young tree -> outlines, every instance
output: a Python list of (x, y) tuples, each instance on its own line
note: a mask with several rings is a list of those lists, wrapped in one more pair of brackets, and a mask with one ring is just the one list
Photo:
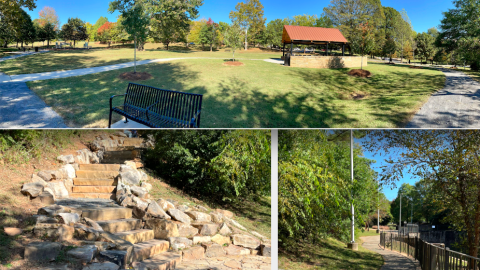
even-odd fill
[(384, 54), (389, 56), (390, 62), (392, 62), (392, 55), (395, 53), (397, 45), (393, 38), (388, 38), (386, 41), (384, 46), (383, 49)]
[(202, 29), (205, 24), (206, 26), (207, 20), (205, 19), (201, 19), (196, 21), (191, 21), (190, 25), (190, 30), (187, 36), (187, 42), (189, 42), (200, 43), (202, 46), (202, 52), (204, 49), (204, 43), (201, 43), (200, 36), (201, 29)]
[(90, 41), (94, 41), (95, 36), (94, 29), (94, 25), (90, 24), (92, 23), (86, 22), (85, 24), (87, 36), (89, 37), (87, 39), (90, 43)]
[(66, 40), (73, 40), (74, 42), (74, 46), (75, 48), (76, 41), (82, 40), (86, 40), (88, 37), (86, 29), (85, 24), (81, 19), (77, 18), (68, 18), (68, 23), (63, 25), (62, 28), (62, 37)]
[(41, 27), (44, 27), (47, 23), (51, 23), (54, 27), (55, 31), (59, 30), (60, 28), (60, 22), (58, 16), (56, 12), (53, 8), (46, 6), (39, 12), (39, 18), (38, 20)]
[(245, 2), (240, 2), (235, 6), (235, 11), (231, 11), (229, 16), (231, 20), (241, 26), (245, 32), (245, 50), (249, 49), (248, 48), (248, 41), (254, 39), (258, 33), (264, 29), (265, 20), (266, 20), (263, 16), (263, 6), (259, 0), (245, 0)]
[(232, 58), (234, 62), (235, 60), (234, 56), (237, 49), (242, 47), (242, 40), (243, 36), (242, 33), (243, 31), (240, 26), (237, 22), (233, 22), (223, 33), (224, 37), (224, 41), (226, 45), (232, 49), (232, 54), (233, 52)]
[(34, 41), (39, 41), (43, 43), (42, 46), (44, 46), (44, 42), (46, 39), (46, 33), (44, 28), (40, 26), (40, 25), (37, 18), (33, 21), (34, 25), (36, 34), (36, 40)]
[(375, 41), (373, 32), (372, 27), (367, 23), (362, 23), (357, 26), (356, 31), (351, 34), (350, 40), (351, 44), (350, 45), (354, 53), (360, 54), (362, 59), (361, 62), (361, 69), (363, 69), (363, 57), (371, 52), (375, 48), (374, 41)]

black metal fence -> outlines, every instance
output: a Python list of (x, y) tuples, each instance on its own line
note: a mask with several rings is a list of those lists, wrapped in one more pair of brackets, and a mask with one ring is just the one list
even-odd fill
[(422, 270), (480, 270), (480, 259), (458, 252), (454, 251), (444, 247), (444, 244), (429, 243), (419, 238), (417, 234), (411, 234), (399, 235), (397, 231), (382, 231), (380, 234), (380, 244), (384, 249), (388, 249), (402, 253), (412, 257), (419, 262)]

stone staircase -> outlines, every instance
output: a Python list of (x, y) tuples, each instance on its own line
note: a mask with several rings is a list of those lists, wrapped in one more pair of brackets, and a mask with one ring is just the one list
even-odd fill
[[(143, 223), (141, 219), (132, 218), (132, 209), (121, 207), (112, 207), (110, 208), (86, 209), (82, 210), (81, 216), (89, 218), (97, 222), (100, 227), (105, 231), (133, 244), (133, 251), (131, 255), (131, 260), (123, 263), (128, 264), (136, 262), (141, 262), (149, 269), (175, 269), (175, 266), (181, 262), (182, 258), (181, 254), (177, 252), (169, 251), (170, 245), (169, 241), (154, 239), (154, 231), (150, 229), (142, 229)], [(115, 259), (118, 258), (118, 253), (122, 251), (114, 250), (106, 250), (100, 252), (100, 258), (104, 260), (109, 260), (112, 258), (111, 262), (118, 263)], [(127, 251), (123, 251), (126, 255)]]

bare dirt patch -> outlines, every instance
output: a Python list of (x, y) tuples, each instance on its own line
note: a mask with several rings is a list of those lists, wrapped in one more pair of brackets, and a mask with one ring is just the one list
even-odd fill
[(361, 69), (353, 69), (348, 72), (348, 75), (358, 77), (368, 78), (372, 77), (372, 73), (370, 71)]
[(137, 73), (131, 72), (126, 72), (119, 75), (119, 78), (123, 80), (134, 81), (138, 81), (147, 80), (152, 78), (152, 75), (146, 72), (135, 72)]
[(234, 62), (231, 61), (223, 63), (223, 65), (228, 66), (241, 66), (245, 65), (244, 63), (236, 61)]

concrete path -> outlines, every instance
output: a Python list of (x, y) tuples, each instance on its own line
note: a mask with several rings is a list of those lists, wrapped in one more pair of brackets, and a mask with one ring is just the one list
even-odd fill
[(464, 73), (460, 71), (439, 68), (446, 76), (446, 84), (444, 88), (433, 94), (417, 113), (415, 114), (410, 123), (407, 124), (406, 128), (480, 128), (480, 83), (474, 80)]
[(21, 57), (35, 54), (44, 53), (48, 52), (48, 50), (41, 50), (43, 51), (35, 52), (14, 52), (13, 55), (8, 56), (0, 58), (0, 62)]
[(68, 128), (64, 123), (63, 119), (50, 107), (47, 106), (44, 101), (39, 98), (36, 94), (27, 87), (26, 83), (4, 83), (0, 85), (0, 129), (5, 128), (11, 129), (24, 128)]
[(362, 246), (371, 251), (378, 253), (383, 256), (384, 260), (384, 264), (380, 270), (420, 270), (419, 265), (411, 259), (399, 253), (388, 250), (382, 249), (379, 245), (380, 240), (380, 236), (370, 236), (366, 237), (360, 237), (363, 242)]

